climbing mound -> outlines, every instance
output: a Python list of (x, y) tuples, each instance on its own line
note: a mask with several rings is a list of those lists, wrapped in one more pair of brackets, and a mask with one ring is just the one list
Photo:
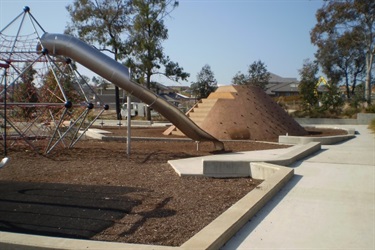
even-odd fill
[[(186, 114), (204, 130), (220, 140), (233, 139), (268, 140), (277, 138), (280, 135), (287, 135), (302, 136), (308, 133), (294, 119), (260, 88), (252, 86), (241, 86), (236, 85), (232, 86), (222, 86), (208, 96), (208, 98), (204, 99)], [(169, 128), (166, 132), (174, 134), (182, 134), (176, 129)]]

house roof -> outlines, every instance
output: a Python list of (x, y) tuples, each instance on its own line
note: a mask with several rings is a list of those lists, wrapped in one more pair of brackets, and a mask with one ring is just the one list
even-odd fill
[(163, 94), (159, 94), (159, 96), (169, 102), (179, 102), (178, 98), (177, 100), (175, 96), (175, 95), (168, 94), (162, 93)]
[(298, 92), (298, 86), (296, 90), (293, 88), (289, 88), (291, 83), (297, 83), (298, 85), (298, 81), (297, 78), (293, 78), (289, 77), (285, 78), (286, 77), (282, 77), (273, 73), (270, 73), (271, 78), (270, 78), (269, 82), (266, 87), (266, 93), (269, 95), (274, 95), (276, 91), (277, 92)]
[(298, 85), (300, 84), (297, 82), (286, 82), (284, 83), (280, 83), (272, 85), (266, 90), (267, 94), (273, 94), (279, 92), (299, 92)]
[(296, 82), (298, 81), (297, 78), (293, 78), (287, 77), (288, 78), (282, 77), (273, 73), (270, 73), (271, 79), (270, 77), (269, 83), (285, 83)]
[(157, 82), (153, 82), (154, 87), (160, 89), (158, 90), (167, 91), (173, 91), (173, 89), (167, 86)]

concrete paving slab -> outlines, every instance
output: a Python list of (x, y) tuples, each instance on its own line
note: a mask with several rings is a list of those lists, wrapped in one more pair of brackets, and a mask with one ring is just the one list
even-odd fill
[(293, 165), (296, 174), (291, 181), (232, 238), (222, 249), (369, 249), (375, 249), (375, 139), (366, 126), (355, 126), (359, 133), (356, 138), (333, 146), (324, 147), (321, 152)]
[(220, 155), (214, 155), (198, 157), (194, 157), (185, 159), (171, 160), (167, 162), (175, 169), (175, 170), (180, 176), (193, 175), (203, 175), (203, 160), (216, 160), (218, 161), (223, 160), (244, 161), (250, 159), (254, 161), (265, 161), (271, 159), (276, 159), (280, 155), (284, 154), (292, 150), (291, 148), (287, 148), (283, 149), (278, 149), (255, 151), (239, 152)]
[[(266, 150), (239, 152), (219, 155), (214, 155), (182, 159), (168, 161), (168, 162), (180, 176), (203, 175), (205, 174), (205, 168), (211, 165), (215, 168), (222, 166), (229, 166), (229, 168), (236, 168), (234, 165), (242, 163), (259, 162), (266, 162), (286, 166), (321, 149), (320, 143), (311, 142), (303, 145), (296, 145), (289, 148)], [(208, 176), (215, 176), (215, 174), (209, 171), (212, 174), (208, 174)], [(225, 176), (223, 175), (219, 177), (231, 177), (232, 175)]]
[[(345, 166), (344, 171), (341, 164), (329, 164), (311, 163), (303, 165), (303, 169), (295, 168), (297, 177), (285, 186), (283, 190), (268, 204), (231, 240), (222, 249), (259, 249), (263, 248), (272, 249), (352, 249), (374, 249), (374, 187), (373, 176), (366, 174), (373, 171), (374, 167), (359, 165)], [(356, 174), (358, 168), (365, 170)]]
[[(338, 145), (332, 147), (330, 146), (322, 146), (323, 152), (330, 151), (330, 154), (320, 154), (315, 156), (315, 157), (309, 160), (312, 162), (339, 163), (342, 164), (355, 164), (359, 163), (363, 165), (375, 165), (375, 152), (368, 152), (365, 148), (361, 147), (355, 148), (351, 147), (347, 147), (342, 144), (338, 151)], [(373, 149), (375, 146), (372, 146)]]

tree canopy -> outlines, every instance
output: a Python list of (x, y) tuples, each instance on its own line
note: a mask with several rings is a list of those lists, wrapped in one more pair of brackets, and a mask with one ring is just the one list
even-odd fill
[(157, 74), (162, 75), (174, 81), (185, 80), (190, 76), (188, 73), (184, 72), (177, 62), (174, 62), (164, 53), (162, 43), (164, 41), (168, 38), (168, 30), (164, 24), (164, 20), (178, 5), (178, 1), (168, 0), (133, 0), (131, 14), (133, 18), (129, 28), (129, 37), (124, 48), (124, 52), (129, 56), (127, 60), (126, 65), (132, 69), (133, 76), (139, 83), (144, 84), (149, 88), (151, 88), (151, 77)]
[(344, 79), (347, 89), (347, 95), (349, 96), (354, 93), (358, 78), (361, 79), (363, 74), (365, 78), (366, 98), (367, 102), (371, 103), (371, 86), (373, 70), (375, 50), (375, 2), (366, 0), (347, 0), (339, 1), (329, 0), (317, 11), (316, 15), (317, 23), (311, 32), (311, 42), (318, 47), (317, 59), (323, 70), (332, 81), (339, 81)]
[(73, 103), (78, 103), (82, 100), (81, 95), (77, 89), (77, 84), (80, 84), (75, 81), (74, 71), (64, 62), (56, 62), (48, 71), (42, 78), (42, 85), (40, 89), (41, 97), (49, 99), (44, 102), (63, 102), (70, 101)]
[[(71, 17), (71, 23), (69, 23), (65, 32), (66, 33), (78, 36), (81, 39), (89, 43), (99, 46), (99, 49), (111, 53), (116, 61), (124, 58), (124, 55), (119, 52), (125, 41), (124, 35), (128, 31), (129, 23), (130, 1), (126, 0), (74, 0), (72, 4), (68, 5), (67, 9)], [(121, 112), (119, 100), (119, 88), (115, 85), (115, 97), (117, 118), (121, 120)]]
[[(13, 101), (18, 102), (35, 103), (39, 101), (38, 91), (33, 82), (34, 80), (34, 76), (37, 72), (30, 63), (25, 63), (23, 70), (24, 73), (21, 75), (19, 81), (15, 84), (14, 89), (12, 92), (13, 96)], [(35, 112), (36, 108), (27, 106), (23, 107), (16, 107), (16, 114), (25, 118), (31, 118), (32, 114)]]
[(309, 60), (305, 60), (302, 68), (299, 70), (300, 78), (299, 90), (302, 101), (302, 106), (304, 110), (310, 111), (316, 107), (317, 107), (318, 103), (318, 96), (316, 95), (318, 79), (317, 75), (319, 68), (317, 62), (313, 62)]
[(246, 75), (240, 72), (239, 72), (233, 77), (232, 82), (233, 84), (238, 85), (250, 85), (257, 86), (263, 89), (265, 89), (267, 84), (269, 83), (270, 75), (264, 62), (263, 62), (259, 60), (258, 61), (254, 61), (251, 65), (249, 65), (248, 71)]
[[(335, 83), (331, 81), (327, 81), (323, 78), (318, 78), (317, 75), (319, 71), (319, 66), (317, 61), (305, 60), (302, 69), (299, 70), (300, 78), (299, 90), (302, 102), (302, 106), (303, 110), (308, 112), (310, 115), (314, 113), (321, 113), (328, 112), (332, 114), (341, 112), (341, 108), (343, 104), (343, 100), (340, 93), (339, 89)], [(320, 92), (319, 90), (319, 86), (322, 81), (325, 85), (324, 86), (324, 90)]]
[(212, 68), (207, 64), (202, 67), (201, 71), (197, 74), (197, 78), (196, 82), (193, 82), (191, 86), (192, 93), (195, 95), (198, 100), (208, 97), (209, 94), (217, 89), (217, 81), (214, 76), (214, 72), (210, 69)]
[[(163, 49), (162, 42), (168, 38), (168, 30), (165, 25), (164, 21), (178, 5), (178, 1), (172, 0), (75, 0), (67, 8), (72, 18), (72, 23), (68, 25), (66, 32), (76, 35), (85, 41), (99, 46), (99, 49), (107, 51), (113, 54), (116, 60), (120, 60), (131, 69), (134, 80), (150, 89), (152, 83), (151, 76), (158, 74), (163, 75), (168, 78), (175, 81), (186, 80), (189, 76), (177, 62), (173, 62), (165, 53)], [(120, 119), (120, 105), (116, 102), (116, 108)], [(147, 116), (150, 120), (149, 111)], [(118, 92), (117, 86), (115, 91)]]
[(74, 0), (72, 4), (68, 5), (67, 9), (71, 17), (71, 21), (67, 26), (65, 33), (77, 36), (88, 43), (99, 46), (99, 50), (107, 51), (113, 54), (115, 59), (122, 59), (123, 55), (119, 54), (119, 51), (125, 41), (130, 21), (129, 13), (130, 11), (130, 3), (126, 0)]

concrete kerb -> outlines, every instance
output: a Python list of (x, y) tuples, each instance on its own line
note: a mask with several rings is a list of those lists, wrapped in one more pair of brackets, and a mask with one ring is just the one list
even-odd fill
[(279, 156), (275, 159), (271, 160), (269, 160), (266, 162), (284, 166), (288, 166), (295, 162), (321, 150), (321, 143), (319, 142), (309, 142), (309, 143), (301, 145), (286, 153)]
[[(237, 161), (233, 160), (224, 160), (206, 159), (202, 159), (203, 167), (203, 175), (209, 177), (224, 178), (243, 177), (247, 177), (252, 176), (253, 169), (250, 165), (256, 161), (252, 159), (240, 160)], [(306, 144), (296, 146), (291, 150), (273, 159), (266, 160), (267, 163), (270, 163), (283, 166), (287, 166), (316, 152), (321, 149), (321, 144), (318, 142), (311, 142)]]
[[(285, 135), (279, 136), (279, 143), (288, 144), (306, 144), (312, 142), (318, 142), (322, 144), (320, 145), (330, 145), (334, 144), (351, 139), (355, 137), (355, 129), (351, 128), (347, 128), (349, 129), (343, 129), (346, 130), (348, 134), (346, 135), (329, 136), (321, 137), (311, 137), (291, 136)], [(307, 126), (310, 127), (315, 127), (313, 126)], [(339, 128), (335, 128), (333, 129), (337, 129)]]
[[(112, 133), (101, 129), (97, 129), (91, 128), (87, 130), (84, 135), (94, 139), (98, 139), (101, 140), (107, 136), (106, 134), (110, 134)], [(81, 133), (80, 131), (79, 133)]]
[(269, 161), (284, 165), (284, 166), (263, 162), (240, 161), (225, 161), (203, 160), (203, 172), (205, 176), (217, 177), (221, 178), (230, 177), (243, 177), (250, 176), (256, 179), (260, 179), (265, 180), (257, 188), (249, 193), (190, 239), (181, 246), (181, 248), (190, 249), (218, 249), (222, 246), (244, 225), (291, 179), (294, 174), (294, 170), (285, 166), (292, 164), (292, 163), (320, 150), (322, 145), (318, 142), (311, 142), (305, 145), (302, 145), (280, 156), (276, 159)]
[(158, 246), (153, 245), (133, 244), (124, 243), (108, 242), (98, 241), (84, 240), (64, 238), (44, 236), (23, 234), (12, 233), (4, 232), (0, 232), (0, 249), (5, 250), (44, 250), (48, 249), (59, 250), (101, 250), (105, 249), (116, 250), (130, 249), (135, 250), (161, 250), (176, 249), (176, 247)]
[(250, 163), (251, 173), (256, 178), (265, 180), (257, 187), (223, 213), (217, 218), (181, 246), (182, 249), (218, 249), (222, 246), (250, 220), (294, 175), (294, 170), (290, 168), (262, 162), (255, 163)]

